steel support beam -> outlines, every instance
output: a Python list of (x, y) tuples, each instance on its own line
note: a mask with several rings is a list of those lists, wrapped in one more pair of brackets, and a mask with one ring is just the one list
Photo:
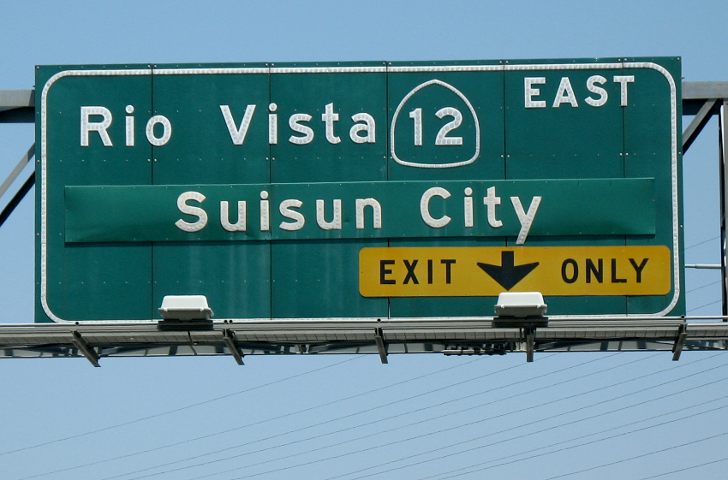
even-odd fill
[(34, 156), (35, 148), (34, 143), (28, 150), (8, 176), (3, 182), (0, 186), (0, 197), (2, 197), (7, 191), (27, 165)]
[(699, 269), (716, 270), (721, 269), (721, 264), (685, 264), (685, 268), (692, 269)]
[[(189, 331), (160, 331), (156, 323), (70, 324), (0, 324), (0, 358), (51, 358), (84, 356), (94, 363), (101, 357), (220, 355), (229, 355), (236, 350), (220, 348), (225, 342), (225, 329), (234, 332), (237, 351), (242, 355), (281, 354), (378, 354), (381, 361), (386, 363), (389, 354), (436, 353), (467, 355), (525, 352), (529, 361), (533, 361), (536, 350), (545, 352), (628, 351), (672, 351), (675, 355), (677, 339), (683, 343), (682, 350), (728, 350), (728, 323), (695, 323), (700, 317), (676, 317), (669, 319), (643, 319), (627, 318), (598, 321), (593, 319), (561, 321), (552, 318), (548, 326), (527, 332), (522, 328), (495, 328), (489, 319), (429, 321), (425, 319), (414, 319), (407, 321), (342, 321), (301, 323), (269, 321), (232, 323), (216, 322), (211, 330)], [(687, 321), (690, 327), (682, 332), (678, 329)], [(679, 333), (685, 333), (685, 338), (680, 340)], [(87, 342), (93, 338), (93, 349)]]
[(526, 351), (527, 363), (530, 363), (534, 361), (535, 341), (535, 331), (536, 329), (532, 327), (524, 328), (525, 341), (526, 345)]
[(93, 350), (90, 346), (78, 331), (72, 331), (72, 337), (73, 335), (72, 342), (76, 347), (88, 360), (94, 367), (100, 367), (99, 361), (99, 357)]
[(687, 82), (682, 82), (682, 109), (684, 115), (695, 115), (708, 99), (728, 99), (728, 81), (691, 81)]
[(0, 90), (0, 123), (35, 123), (35, 103), (34, 96), (35, 90)]
[(228, 329), (223, 332), (223, 338), (226, 345), (228, 349), (238, 365), (244, 365), (243, 356), (239, 349), (238, 345), (236, 341), (234, 331)]
[(678, 361), (681, 355), (685, 342), (687, 338), (687, 324), (684, 324), (679, 327), (677, 336), (672, 350), (673, 354), (672, 361)]
[(17, 207), (30, 190), (35, 185), (35, 172), (33, 171), (13, 197), (10, 200), (6, 206), (0, 212), (0, 227), (1, 227)]
[(696, 114), (692, 121), (684, 131), (682, 137), (682, 148), (683, 154), (687, 151), (713, 115), (718, 112), (719, 105), (720, 105), (719, 101), (716, 97), (715, 99), (707, 99)]
[(380, 360), (382, 364), (388, 364), (387, 351), (386, 346), (384, 340), (383, 332), (381, 328), (375, 328), (375, 340)]
[[(33, 171), (15, 194), (0, 212), (0, 227), (2, 226), (32, 187), (35, 182), (35, 173)], [(35, 155), (35, 145), (33, 144), (17, 164), (0, 186), (0, 198), (3, 197), (10, 187), (15, 181)]]
[(726, 127), (726, 116), (728, 113), (728, 98), (724, 98), (719, 118), (719, 152), (720, 190), (720, 221), (721, 243), (721, 265), (722, 287), (722, 315), (726, 317), (728, 310), (728, 262), (726, 258), (727, 253), (726, 236), (726, 215), (728, 211), (728, 180), (725, 175), (728, 171), (728, 127)]

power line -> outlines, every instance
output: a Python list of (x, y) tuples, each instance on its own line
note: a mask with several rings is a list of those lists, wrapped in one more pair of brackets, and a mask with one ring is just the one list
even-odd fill
[[(161, 468), (193, 460), (214, 454), (216, 454), (254, 444), (317, 427), (377, 410), (449, 389), (494, 375), (518, 368), (522, 368), (525, 364), (521, 363), (504, 369), (479, 375), (440, 387), (406, 397), (391, 401), (337, 417), (296, 428), (239, 444), (215, 450), (180, 460), (176, 460), (105, 478), (100, 480), (110, 480), (121, 477), (149, 471), (157, 468)], [(196, 466), (206, 465), (213, 462), (204, 462), (200, 464), (147, 475), (135, 478), (145, 478), (159, 474), (182, 470)], [(275, 447), (245, 452), (218, 461), (261, 452)], [(544, 357), (544, 359), (556, 356), (556, 354), (551, 354)], [(511, 385), (528, 381), (527, 379), (515, 383)], [(289, 444), (298, 443), (307, 439), (289, 443)]]
[[(368, 422), (320, 434), (297, 440), (275, 445), (230, 456), (136, 477), (131, 480), (137, 480), (163, 474), (176, 472), (258, 453), (344, 432), (405, 416), (488, 393), (493, 390), (474, 392), (470, 394), (406, 412), (381, 418), (372, 422)], [(113, 477), (107, 477), (100, 480), (109, 480), (120, 477), (177, 464), (255, 443), (262, 441), (330, 423), (334, 421), (365, 413), (387, 406), (427, 395), (463, 384), (472, 382), (476, 377), (408, 397), (329, 420), (304, 427), (291, 430), (271, 436), (209, 452), (179, 461), (174, 461), (145, 468)], [(338, 441), (333, 444), (278, 458), (249, 465), (245, 468), (321, 450), (379, 435), (429, 421), (433, 419), (427, 419), (395, 428), (376, 432), (344, 441)], [(599, 361), (604, 360), (619, 354), (615, 353), (577, 365), (573, 365), (538, 376), (539, 379), (558, 373)], [(515, 394), (508, 397), (451, 412), (436, 418), (441, 418), (520, 396), (522, 394)], [(595, 374), (591, 372), (585, 375), (549, 385), (539, 390), (551, 388)], [(646, 360), (640, 359), (604, 369), (598, 373), (609, 371), (630, 364)], [(532, 381), (532, 377), (498, 387), (498, 389), (509, 387)], [(519, 365), (480, 376), (488, 376), (525, 365)], [(214, 473), (213, 475), (239, 470), (240, 467), (227, 471)], [(212, 475), (196, 476), (198, 480)], [(556, 355), (552, 354), (543, 359)]]
[[(450, 366), (376, 388), (363, 391), (309, 407), (230, 428), (187, 439), (174, 442), (109, 458), (26, 476), (18, 480), (26, 480), (79, 469), (111, 462), (182, 445), (243, 429), (286, 418), (318, 409), (385, 390), (441, 373), (466, 366), (482, 359), (479, 357), (456, 365)], [(556, 354), (543, 357), (547, 358)], [(216, 453), (222, 451), (218, 449)], [(224, 451), (231, 448), (227, 447)]]
[[(355, 477), (355, 479), (365, 478), (378, 475), (382, 473), (387, 473), (392, 471), (422, 464), (438, 460), (452, 456), (495, 445), (516, 439), (522, 438), (528, 435), (532, 435), (549, 431), (571, 424), (583, 422), (583, 421), (601, 417), (609, 414), (614, 413), (643, 404), (648, 402), (640, 402), (627, 407), (623, 407), (606, 412), (575, 420), (575, 421), (563, 423), (557, 427), (549, 427), (526, 434), (522, 434), (512, 438), (491, 443), (486, 445), (475, 447), (462, 451), (454, 452), (449, 454), (431, 458), (423, 462), (421, 461), (414, 462), (410, 464), (395, 468), (369, 474), (363, 476)], [(380, 464), (373, 467), (369, 467), (352, 472), (348, 472), (344, 474), (331, 477), (329, 477), (325, 480), (330, 480), (347, 476), (389, 464), (398, 462), (415, 457), (433, 453), (449, 448), (451, 448), (455, 445), (466, 443), (482, 438), (492, 436), (496, 434), (504, 432), (508, 430), (501, 430), (501, 431), (478, 437), (454, 444), (451, 444), (446, 447), (430, 450), (413, 455), (411, 455)], [(719, 410), (728, 407), (728, 404), (702, 413), (690, 415), (694, 416)], [(667, 421), (661, 424), (648, 427), (649, 428), (675, 422), (680, 418), (675, 420)], [(253, 467), (268, 462), (260, 462), (255, 464), (247, 465), (243, 468)], [(696, 406), (703, 405), (707, 403), (711, 403), (717, 401), (715, 399), (708, 402), (704, 402)], [(198, 479), (209, 477), (209, 475), (194, 477)], [(528, 423), (530, 424), (542, 421), (546, 419), (541, 419)], [(498, 465), (499, 466), (516, 462), (514, 461)], [(555, 453), (561, 450), (557, 450), (553, 452), (548, 452), (545, 454)], [(618, 434), (613, 437), (623, 436), (623, 434)], [(723, 399), (728, 398), (728, 396), (725, 396), (718, 399)], [(595, 435), (596, 434), (592, 434), (581, 437), (586, 437)], [(519, 425), (513, 428), (518, 428), (525, 425)], [(692, 387), (691, 390), (693, 390), (700, 387)], [(225, 473), (229, 473), (227, 472), (219, 472), (215, 474)], [(684, 411), (684, 408), (676, 411)], [(633, 422), (627, 425), (634, 425), (634, 422)], [(622, 428), (626, 425), (623, 425), (617, 428)], [(515, 461), (524, 460), (522, 458)], [(684, 393), (684, 391), (680, 391), (679, 393)], [(554, 417), (548, 417), (547, 419), (550, 419)], [(641, 420), (639, 423), (647, 420)], [(573, 441), (576, 439), (572, 439), (568, 441)], [(530, 457), (524, 458), (529, 460)], [(235, 469), (235, 470), (239, 470), (240, 467)], [(616, 429), (613, 428), (606, 431)], [(567, 442), (559, 442), (563, 444)], [(544, 449), (548, 447), (540, 447)], [(431, 477), (423, 477), (426, 478), (433, 478)], [(674, 396), (672, 394), (667, 396)], [(318, 450), (317, 448), (312, 451)], [(709, 383), (713, 384), (714, 382)]]
[[(562, 423), (555, 427), (549, 427), (533, 432), (521, 434), (507, 439), (498, 441), (435, 457), (373, 473), (354, 477), (349, 480), (357, 480), (395, 471), (414, 466), (432, 462), (456, 455), (460, 455), (484, 448), (491, 447), (503, 443), (522, 438), (528, 435), (534, 435), (600, 417), (663, 399), (710, 385), (714, 385), (717, 381), (711, 381), (703, 384), (656, 398), (646, 400), (624, 407), (617, 408), (606, 412)], [(333, 480), (387, 465), (423, 455), (435, 453), (449, 448), (496, 435), (513, 429), (531, 425), (547, 420), (551, 420), (572, 412), (583, 410), (621, 398), (643, 392), (673, 382), (673, 380), (660, 384), (593, 404), (578, 408), (571, 411), (554, 415), (501, 430), (451, 444), (446, 447), (440, 447), (386, 462), (359, 470), (329, 477), (325, 480)], [(697, 373), (704, 373), (711, 370), (724, 367), (724, 365), (717, 366)], [(728, 380), (728, 376), (719, 380), (723, 381)]]
[(268, 387), (276, 384), (288, 381), (342, 365), (366, 356), (364, 355), (359, 355), (326, 366), (320, 367), (255, 386), (246, 389), (233, 392), (190, 404), (123, 422), (83, 432), (14, 449), (0, 452), (0, 456), (9, 455), (67, 441), (117, 429), (161, 417), (170, 415), (215, 402)]
[[(427, 480), (438, 477), (441, 479), (446, 479), (455, 478), (463, 475), (482, 471), (516, 462), (534, 458), (543, 454), (536, 455), (517, 458), (512, 462), (507, 462), (496, 464), (492, 463), (527, 454), (534, 453), (533, 449), (523, 451), (492, 459), (487, 461), (469, 465), (452, 470), (418, 478), (417, 480)], [(634, 422), (630, 422), (593, 433), (582, 435), (536, 448), (535, 450), (542, 450), (564, 444), (590, 437), (637, 424), (642, 423), (676, 413), (682, 412), (688, 409), (695, 408), (728, 398), (727, 395), (687, 407), (683, 407), (670, 411), (644, 418)], [(630, 405), (619, 410), (625, 410), (635, 407)], [(708, 410), (693, 415), (699, 415), (713, 411)], [(575, 448), (585, 444), (581, 444), (566, 448)], [(616, 413), (613, 411), (605, 413), (607, 414)], [(545, 453), (550, 455), (554, 451)], [(587, 417), (588, 420), (593, 417)], [(444, 477), (441, 475), (449, 475)]]
[(703, 285), (687, 290), (686, 289), (686, 293), (691, 293), (702, 289), (711, 286), (718, 284), (722, 282), (722, 280), (717, 280), (704, 285)]
[(700, 246), (718, 239), (720, 239), (720, 236), (715, 236), (710, 238), (685, 247), (685, 250), (687, 250)]
[(709, 306), (711, 306), (722, 302), (722, 299), (714, 301), (689, 309), (688, 312), (693, 312)]
[(728, 461), (728, 456), (723, 458), (717, 459), (712, 461), (695, 464), (691, 466), (666, 472), (663, 473), (640, 478), (639, 480), (649, 480), (676, 473), (680, 473), (686, 471), (723, 462)]
[[(707, 410), (632, 430), (582, 443), (537, 454), (533, 454), (533, 450), (524, 451), (491, 460), (470, 465), (449, 471), (418, 478), (417, 480), (428, 480), (434, 478), (446, 480), (507, 465), (548, 455), (605, 441), (677, 422), (720, 410), (728, 408), (728, 404)], [(536, 450), (542, 450), (615, 430), (663, 417), (674, 413), (683, 412), (684, 408), (674, 410), (634, 422), (630, 422), (614, 427), (609, 428), (601, 431), (579, 436), (537, 448)], [(694, 408), (728, 398), (728, 394), (690, 407)], [(492, 463), (515, 457), (520, 457), (509, 461), (500, 463)], [(532, 455), (520, 456), (524, 454), (532, 454)], [(460, 471), (462, 473), (454, 473)]]
[(543, 479), (544, 480), (555, 480), (559, 478), (563, 478), (569, 476), (583, 473), (635, 460), (684, 447), (708, 441), (728, 435), (728, 432), (725, 432), (713, 435), (688, 442), (648, 452), (642, 454), (624, 458), (610, 462), (575, 471), (553, 476)]
[[(403, 443), (408, 441), (467, 427), (470, 428), (475, 424), (517, 413), (521, 413), (521, 410), (515, 410), (477, 420), (471, 420), (464, 424), (454, 426), (423, 434), (417, 435), (403, 439), (394, 441), (336, 455), (279, 468), (253, 474), (247, 474), (245, 478), (249, 478), (266, 474), (278, 472), (298, 467), (305, 466), (377, 449)], [(663, 370), (644, 375), (625, 381), (602, 387), (578, 394), (564, 397), (537, 405), (540, 407), (563, 400), (573, 398), (645, 378), (675, 368), (669, 368)], [(580, 410), (622, 398), (665, 385), (673, 383), (674, 379), (634, 392), (617, 396), (610, 399), (598, 402), (588, 407), (584, 407), (541, 419), (536, 421), (542, 421), (558, 417)], [(247, 465), (233, 469), (213, 473), (218, 474), (228, 473), (249, 467)], [(698, 363), (712, 358), (716, 355), (676, 367), (677, 368)], [(359, 472), (349, 472), (343, 475), (331, 477), (325, 480), (329, 480)], [(424, 423), (424, 421), (419, 421), (398, 428), (405, 428), (420, 423)], [(721, 365), (697, 373), (702, 373), (719, 368), (724, 367)], [(490, 434), (474, 438), (477, 439), (503, 432), (495, 432)], [(528, 422), (515, 428), (531, 425), (536, 422)], [(432, 452), (428, 451), (417, 455), (421, 455)], [(376, 466), (365, 469), (376, 468)], [(689, 376), (694, 376), (697, 374), (692, 374)], [(461, 444), (467, 442), (458, 442)]]

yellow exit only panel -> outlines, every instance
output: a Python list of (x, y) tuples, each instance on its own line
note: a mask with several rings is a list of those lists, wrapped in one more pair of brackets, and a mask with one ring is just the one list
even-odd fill
[(545, 295), (558, 296), (612, 296), (665, 295), (671, 290), (671, 252), (667, 246), (606, 246), (602, 247), (424, 247), (362, 248), (359, 255), (359, 287), (361, 295), (367, 297), (404, 297), (495, 296), (504, 291), (538, 291)]

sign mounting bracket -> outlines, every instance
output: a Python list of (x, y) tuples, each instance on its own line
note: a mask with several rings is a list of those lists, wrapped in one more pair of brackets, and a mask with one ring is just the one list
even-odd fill
[(523, 334), (525, 339), (526, 347), (526, 351), (527, 363), (531, 363), (534, 361), (535, 341), (535, 335), (536, 327), (525, 327), (523, 330)]
[(380, 359), (382, 364), (388, 364), (387, 352), (386, 345), (384, 341), (383, 332), (381, 328), (375, 328), (375, 339), (378, 352)]
[(99, 356), (87, 342), (78, 331), (73, 331), (72, 334), (73, 337), (72, 342), (89, 362), (95, 367), (100, 367), (99, 360)]
[(673, 361), (678, 361), (681, 355), (685, 341), (687, 337), (687, 325), (688, 324), (684, 323), (679, 326), (677, 336), (672, 350), (673, 352)]
[(223, 338), (226, 345), (238, 365), (244, 365), (243, 359), (243, 355), (241, 353), (236, 341), (235, 334), (232, 330), (226, 329), (223, 333)]

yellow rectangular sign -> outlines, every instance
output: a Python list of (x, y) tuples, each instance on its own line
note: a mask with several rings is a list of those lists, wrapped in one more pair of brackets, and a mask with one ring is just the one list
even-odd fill
[(420, 297), (495, 296), (504, 291), (536, 291), (553, 296), (616, 296), (665, 295), (671, 290), (671, 252), (667, 246), (595, 246), (591, 247), (424, 247), (362, 248), (359, 255), (359, 290), (363, 297)]

